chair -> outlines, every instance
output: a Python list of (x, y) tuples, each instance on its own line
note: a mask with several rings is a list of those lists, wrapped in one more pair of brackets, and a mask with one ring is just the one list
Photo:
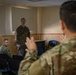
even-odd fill
[(12, 58), (10, 57), (6, 54), (0, 54), (0, 59), (6, 59), (7, 60)]
[(55, 40), (50, 40), (48, 44), (48, 49), (51, 48), (52, 48), (57, 45), (59, 44), (59, 42)]
[(13, 55), (13, 57), (12, 55), (13, 59), (18, 60), (23, 60), (23, 57), (18, 55)]
[(7, 74), (5, 73), (9, 74), (9, 68), (7, 60), (3, 59), (0, 59), (0, 72), (2, 72), (2, 75)]
[(9, 65), (10, 71), (14, 74), (12, 75), (17, 75), (18, 69), (19, 69), (19, 65), (21, 61), (19, 60), (9, 59)]

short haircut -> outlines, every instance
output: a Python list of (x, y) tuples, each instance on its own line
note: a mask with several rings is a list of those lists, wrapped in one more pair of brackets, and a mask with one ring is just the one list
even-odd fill
[(7, 40), (8, 41), (7, 37), (6, 39), (5, 37), (4, 40), (5, 42)]
[(21, 22), (23, 20), (27, 21), (26, 20), (25, 18), (21, 18)]
[(69, 1), (65, 2), (61, 5), (60, 10), (60, 18), (65, 24), (68, 30), (75, 33), (76, 31), (76, 1)]

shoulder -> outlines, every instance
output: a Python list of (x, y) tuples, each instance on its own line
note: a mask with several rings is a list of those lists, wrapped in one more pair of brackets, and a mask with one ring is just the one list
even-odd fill
[(61, 50), (61, 55), (69, 50), (67, 49), (65, 44), (61, 44), (57, 46), (56, 46), (53, 48), (44, 53), (40, 58), (43, 59), (45, 59), (49, 65), (51, 63), (52, 57), (54, 57), (58, 55), (59, 55), (59, 51)]
[(25, 28), (29, 30), (29, 29), (26, 25)]
[(62, 45), (57, 45), (59, 46), (56, 46), (53, 48), (45, 52), (42, 56), (43, 57), (51, 57), (57, 54), (58, 53), (61, 46)]
[(17, 30), (21, 28), (21, 25), (16, 29)]
[(5, 48), (4, 44), (3, 46), (2, 44), (1, 48)]
[(6, 50), (6, 48), (3, 44), (1, 47), (0, 45), (0, 49), (1, 51)]

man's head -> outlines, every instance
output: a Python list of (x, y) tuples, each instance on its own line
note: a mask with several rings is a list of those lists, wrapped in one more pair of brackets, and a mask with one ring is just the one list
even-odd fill
[(60, 18), (62, 26), (62, 29), (65, 34), (66, 34), (66, 31), (68, 31), (72, 33), (76, 33), (76, 1), (69, 1), (65, 2), (61, 5), (60, 10)]
[(25, 25), (26, 21), (26, 19), (24, 18), (21, 19), (21, 24), (24, 25)]
[(9, 41), (6, 37), (4, 40), (4, 45), (8, 46), (9, 45)]

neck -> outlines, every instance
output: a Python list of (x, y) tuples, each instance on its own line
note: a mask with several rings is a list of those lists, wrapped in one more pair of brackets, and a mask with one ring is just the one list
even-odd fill
[(24, 27), (26, 25), (23, 24), (20, 26)]
[(73, 33), (71, 32), (66, 34), (66, 38), (75, 37), (76, 37), (76, 33)]
[(5, 44), (3, 45), (7, 47), (7, 45), (6, 46)]

